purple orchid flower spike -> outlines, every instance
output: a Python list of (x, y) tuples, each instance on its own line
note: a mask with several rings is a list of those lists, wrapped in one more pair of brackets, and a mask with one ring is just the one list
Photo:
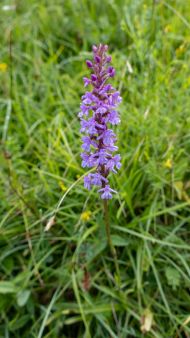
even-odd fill
[(93, 56), (93, 61), (88, 60), (86, 61), (87, 67), (91, 70), (91, 74), (90, 78), (83, 78), (85, 87), (92, 85), (92, 91), (87, 91), (82, 97), (81, 110), (78, 115), (81, 123), (81, 132), (85, 134), (82, 138), (83, 143), (82, 146), (83, 151), (81, 155), (83, 167), (96, 167), (96, 174), (89, 173), (84, 180), (84, 185), (89, 191), (93, 185), (98, 186), (102, 199), (112, 199), (112, 193), (116, 193), (116, 190), (111, 189), (107, 178), (110, 171), (116, 173), (121, 166), (120, 159), (120, 155), (114, 153), (119, 149), (115, 146), (116, 136), (112, 129), (110, 129), (112, 125), (116, 125), (120, 123), (120, 119), (116, 109), (121, 100), (119, 92), (114, 89), (111, 84), (106, 82), (115, 75), (115, 69), (110, 65), (111, 57), (107, 55), (108, 46), (100, 44), (99, 46), (92, 46)]

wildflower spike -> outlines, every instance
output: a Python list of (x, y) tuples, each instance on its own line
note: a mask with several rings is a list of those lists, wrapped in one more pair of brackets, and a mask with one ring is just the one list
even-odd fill
[(86, 87), (90, 85), (93, 87), (91, 91), (87, 91), (82, 97), (81, 110), (78, 115), (81, 123), (81, 132), (85, 134), (82, 138), (83, 143), (81, 148), (84, 150), (81, 154), (82, 162), (82, 167), (96, 167), (96, 173), (87, 175), (84, 180), (85, 187), (90, 190), (92, 185), (100, 186), (101, 199), (108, 199), (112, 198), (112, 193), (117, 191), (110, 188), (109, 183), (107, 178), (110, 171), (116, 173), (121, 166), (120, 159), (120, 155), (114, 153), (118, 148), (115, 146), (116, 136), (112, 129), (110, 129), (110, 125), (115, 125), (119, 124), (120, 120), (118, 113), (116, 109), (121, 100), (120, 93), (113, 88), (111, 84), (107, 84), (107, 81), (115, 75), (115, 69), (110, 65), (111, 57), (107, 55), (108, 46), (100, 44), (99, 46), (92, 46), (93, 56), (93, 61), (88, 60), (86, 61), (87, 67), (92, 71), (90, 78), (84, 78), (84, 86)]

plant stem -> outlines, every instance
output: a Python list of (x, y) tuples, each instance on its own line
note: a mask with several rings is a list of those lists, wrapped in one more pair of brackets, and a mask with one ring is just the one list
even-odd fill
[(104, 214), (106, 230), (107, 238), (108, 245), (113, 258), (116, 270), (118, 276), (119, 286), (120, 284), (121, 279), (120, 276), (120, 272), (117, 258), (117, 254), (114, 246), (111, 239), (110, 225), (109, 218), (108, 202), (105, 198), (103, 201)]

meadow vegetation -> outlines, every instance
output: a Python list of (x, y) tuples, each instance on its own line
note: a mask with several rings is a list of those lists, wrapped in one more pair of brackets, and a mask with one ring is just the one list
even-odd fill
[[(117, 338), (146, 337), (167, 338), (190, 337), (190, 168), (190, 39), (189, 0), (107, 0), (103, 1), (73, 0), (19, 0), (11, 2), (12, 8), (6, 8), (10, 1), (2, 0), (0, 4), (0, 129), (1, 133), (0, 150), (0, 338), (82, 338)], [(119, 151), (122, 158), (122, 167), (117, 175), (111, 175), (111, 186), (119, 192), (109, 203), (112, 239), (117, 252), (121, 281), (120, 287), (113, 259), (107, 246), (105, 227), (102, 212), (102, 203), (96, 190), (88, 192), (83, 186), (83, 176), (88, 171), (81, 168), (81, 142), (80, 127), (77, 115), (84, 90), (82, 78), (88, 75), (85, 60), (91, 58), (91, 46), (101, 42), (109, 45), (116, 74), (112, 84), (120, 90), (123, 98), (120, 108), (121, 123), (117, 129)]]

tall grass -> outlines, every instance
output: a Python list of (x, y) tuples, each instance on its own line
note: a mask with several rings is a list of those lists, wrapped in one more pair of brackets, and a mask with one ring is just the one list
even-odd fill
[[(0, 6), (1, 35), (0, 64), (8, 64), (7, 70), (0, 65), (0, 112), (1, 137), (0, 242), (0, 337), (45, 338), (63, 337), (70, 338), (142, 337), (144, 333), (148, 337), (169, 338), (186, 337), (190, 336), (190, 292), (190, 230), (189, 226), (190, 216), (190, 133), (190, 82), (189, 41), (190, 23), (188, 14), (190, 1), (109, 0), (103, 1), (46, 0), (15, 1), (16, 9), (5, 10), (5, 5), (11, 5), (7, 0), (2, 0)], [(91, 44), (101, 42), (109, 44), (114, 66), (117, 71), (114, 85), (121, 90), (123, 100), (120, 110), (122, 123), (117, 131), (122, 163), (120, 174), (113, 178), (112, 185), (119, 193), (109, 204), (112, 243), (116, 247), (122, 287), (118, 286), (114, 262), (107, 247), (101, 202), (95, 190), (89, 193), (83, 188), (82, 178), (85, 173), (80, 164), (80, 138), (77, 114), (83, 89), (82, 79), (87, 73), (84, 60), (90, 57)]]

